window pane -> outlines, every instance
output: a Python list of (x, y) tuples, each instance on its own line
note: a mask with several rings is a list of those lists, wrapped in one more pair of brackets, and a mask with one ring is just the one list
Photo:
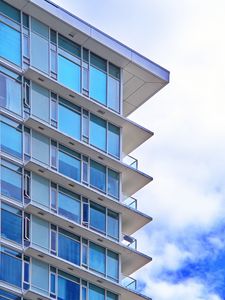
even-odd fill
[(50, 151), (49, 138), (35, 131), (33, 131), (32, 134), (32, 156), (33, 158), (38, 160), (39, 161), (49, 165), (50, 159)]
[(7, 205), (2, 204), (1, 215), (1, 231), (2, 237), (13, 241), (20, 244), (22, 243), (22, 223), (21, 212), (18, 210), (14, 208)]
[(118, 278), (119, 270), (119, 258), (118, 254), (117, 254), (113, 252), (108, 250), (107, 257), (107, 276), (115, 280), (119, 279)]
[(90, 243), (89, 256), (89, 260), (90, 268), (94, 270), (103, 274), (105, 274), (106, 266), (106, 264), (105, 259), (106, 261), (105, 252), (105, 248), (102, 247), (91, 242)]
[(118, 199), (119, 197), (119, 177), (120, 179), (119, 173), (116, 172), (110, 169), (108, 169), (108, 193), (109, 195), (114, 197)]
[(21, 300), (21, 297), (18, 296), (8, 292), (4, 290), (0, 289), (0, 298), (1, 300), (6, 299), (17, 300)]
[(49, 122), (50, 114), (50, 97), (49, 92), (48, 90), (33, 82), (32, 83), (32, 114), (37, 117), (44, 121)]
[(101, 190), (104, 191), (106, 190), (106, 167), (96, 162), (91, 160), (90, 171), (90, 182), (91, 186), (96, 187), (96, 188)]
[(73, 55), (75, 55), (79, 57), (81, 57), (81, 47), (77, 44), (63, 36), (59, 34), (58, 37), (58, 43), (59, 47), (63, 49)]
[(120, 68), (110, 63), (109, 64), (109, 74), (118, 79), (120, 79)]
[[(22, 200), (22, 175), (11, 169), (2, 165), (1, 168), (1, 194), (5, 196), (21, 202)], [(14, 165), (11, 165), (16, 168), (18, 168)]]
[(118, 158), (120, 157), (120, 128), (115, 126), (111, 124), (109, 124), (108, 127), (108, 153)]
[(90, 208), (90, 223), (91, 227), (92, 227), (104, 233), (105, 233), (106, 229), (106, 210), (103, 206), (96, 204), (92, 202), (91, 201)]
[(81, 179), (81, 164), (80, 160), (69, 155), (64, 152), (60, 151), (59, 154), (59, 172), (75, 180), (80, 181)]
[(77, 241), (61, 233), (59, 233), (58, 236), (58, 256), (77, 265), (80, 265), (80, 243)]
[[(5, 253), (1, 252), (0, 255), (1, 255), (0, 274), (0, 280), (1, 280), (16, 286), (19, 287), (21, 287), (22, 274), (22, 264), (21, 259), (19, 259), (15, 256), (9, 255)], [(16, 251), (15, 254), (17, 254)]]
[(44, 294), (48, 294), (49, 288), (49, 266), (46, 264), (40, 261), (33, 258), (32, 261), (32, 273), (31, 271), (32, 279), (31, 281), (32, 289), (37, 291), (39, 293)]
[(50, 193), (49, 180), (46, 179), (34, 173), (32, 173), (32, 201), (36, 202), (42, 205), (46, 208), (46, 207), (49, 208), (49, 202), (50, 196), (49, 198)]
[(80, 66), (79, 66), (71, 61), (60, 55), (58, 57), (58, 81), (69, 88), (75, 91), (80, 92), (80, 76), (81, 70)]
[(115, 79), (110, 76), (108, 76), (108, 107), (118, 112), (120, 111), (120, 83), (119, 81)]
[(74, 282), (59, 276), (58, 279), (58, 300), (79, 300), (80, 298), (80, 285)]
[(20, 23), (21, 19), (20, 15), (20, 11), (15, 8), (12, 6), (3, 1), (0, 1), (0, 11), (7, 16), (12, 19), (19, 23)]
[(93, 53), (91, 53), (91, 56), (90, 61), (92, 65), (106, 72), (107, 70), (107, 64), (106, 60), (98, 56)]
[(107, 234), (111, 237), (117, 239), (119, 238), (119, 214), (112, 211), (108, 210), (107, 225)]
[(105, 105), (106, 105), (106, 74), (103, 72), (91, 66), (90, 69), (90, 97), (99, 102)]
[(90, 141), (91, 145), (92, 145), (105, 151), (106, 151), (106, 121), (92, 114), (91, 113), (90, 121), (91, 119), (90, 126)]
[(104, 289), (103, 289), (92, 284), (89, 284), (89, 299), (94, 300), (105, 300), (105, 293)]
[(21, 115), (22, 111), (22, 107), (21, 103), (22, 99), (21, 92), (21, 84), (14, 79), (0, 73), (0, 106), (5, 108), (17, 114)]
[(61, 103), (59, 105), (59, 121), (58, 126), (59, 124), (59, 130), (60, 130), (65, 133), (74, 138), (80, 140), (81, 132), (81, 117), (79, 113), (72, 110), (67, 107)]
[(113, 293), (108, 291), (107, 294), (107, 300), (118, 300), (118, 295), (117, 295)]
[(81, 205), (80, 200), (74, 198), (67, 194), (60, 192), (59, 193), (58, 206), (58, 210), (59, 214), (64, 216), (69, 219), (78, 223), (82, 222), (81, 221)]
[(49, 242), (49, 224), (48, 222), (37, 217), (33, 215), (32, 216), (32, 243), (36, 246), (48, 251), (50, 243)]
[(1, 122), (0, 126), (1, 126), (0, 130), (1, 134), (1, 147), (2, 151), (3, 151), (14, 156), (18, 158), (21, 158), (22, 156), (22, 134), (20, 129), (18, 128), (20, 127), (19, 124), (12, 122), (14, 123), (11, 124), (15, 126), (11, 126), (5, 123)]
[(43, 23), (34, 18), (32, 18), (31, 21), (32, 31), (47, 39), (49, 38), (49, 27)]
[[(21, 66), (21, 33), (17, 31), (11, 27), (7, 26), (7, 25), (0, 22), (0, 41), (1, 39), (0, 48), (0, 56), (12, 62), (17, 65)], [(9, 51), (9, 49), (13, 49), (13, 51)]]

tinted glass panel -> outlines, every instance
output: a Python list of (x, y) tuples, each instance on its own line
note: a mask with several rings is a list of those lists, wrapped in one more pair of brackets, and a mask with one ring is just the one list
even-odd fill
[(103, 72), (91, 66), (90, 69), (90, 97), (99, 102), (105, 105), (106, 105), (106, 74)]
[(107, 233), (109, 236), (114, 238), (117, 239), (119, 238), (119, 217), (118, 213), (116, 213), (112, 211), (108, 210), (107, 225)]
[(118, 79), (120, 79), (120, 68), (110, 63), (109, 64), (109, 74)]
[(32, 243), (35, 245), (41, 247), (39, 248), (43, 248), (48, 251), (49, 249), (49, 224), (48, 222), (37, 217), (33, 215), (32, 216)]
[(75, 180), (81, 181), (81, 165), (80, 160), (72, 156), (67, 154), (64, 152), (60, 151), (59, 154), (59, 172)]
[(58, 278), (58, 300), (80, 300), (80, 285), (74, 282), (60, 276)]
[(90, 122), (90, 143), (94, 146), (103, 150), (106, 151), (106, 121), (92, 114), (91, 113)]
[(81, 67), (71, 61), (60, 55), (58, 57), (58, 81), (69, 88), (75, 91), (80, 92), (80, 81), (81, 81), (80, 77), (81, 69), (80, 71)]
[(73, 55), (75, 55), (79, 57), (81, 56), (81, 47), (77, 44), (59, 34), (58, 37), (58, 43), (59, 47), (60, 47)]
[(107, 68), (107, 64), (106, 60), (105, 60), (102, 58), (98, 56), (93, 53), (91, 53), (91, 56), (90, 61), (92, 65), (106, 72)]
[(89, 284), (89, 299), (94, 300), (105, 300), (105, 293), (104, 289), (103, 289), (92, 284)]
[(115, 294), (111, 292), (107, 292), (107, 300), (118, 300), (118, 295)]
[[(21, 65), (21, 33), (12, 28), (7, 25), (0, 22), (0, 41), (1, 39), (0, 48), (0, 56), (12, 62), (17, 65)], [(9, 49), (13, 49), (13, 51), (9, 51)]]
[(91, 242), (90, 241), (89, 258), (89, 264), (90, 268), (98, 272), (105, 274), (106, 266), (105, 248), (102, 247)]
[(59, 233), (58, 236), (58, 256), (77, 265), (80, 265), (80, 243), (77, 241), (61, 233)]
[(49, 138), (35, 131), (33, 131), (32, 134), (32, 157), (46, 164), (49, 164), (50, 158), (50, 151)]
[(108, 107), (118, 112), (120, 111), (120, 83), (119, 81), (115, 79), (110, 76), (108, 78)]
[(7, 166), (1, 166), (1, 194), (5, 196), (13, 199), (17, 201), (22, 201), (22, 175), (15, 170), (19, 169), (17, 166), (10, 164), (7, 163)]
[(59, 124), (58, 122), (59, 130), (61, 130), (63, 132), (76, 139), (80, 139), (81, 133), (81, 118), (80, 114), (60, 103), (59, 106)]
[(91, 201), (90, 208), (90, 226), (100, 231), (105, 233), (106, 229), (106, 209), (100, 205), (96, 204), (92, 202)]
[(10, 18), (16, 21), (16, 22), (20, 23), (20, 11), (15, 8), (12, 6), (1, 0), (0, 3), (0, 12), (1, 12)]
[(118, 278), (119, 268), (119, 259), (118, 254), (117, 254), (113, 252), (108, 250), (107, 257), (107, 276), (115, 280), (119, 279)]
[(65, 217), (78, 223), (80, 223), (81, 217), (81, 205), (80, 200), (76, 199), (68, 194), (67, 194), (60, 192), (59, 191), (58, 206), (58, 210), (59, 214), (65, 216)]
[(112, 170), (108, 169), (108, 194), (118, 199), (119, 197), (119, 173), (116, 172)]
[(108, 153), (118, 158), (120, 157), (120, 128), (117, 127), (111, 124), (108, 124)]
[(106, 167), (96, 162), (91, 160), (90, 169), (90, 182), (91, 186), (96, 187), (96, 188), (101, 190), (104, 191), (106, 190)]
[(21, 212), (18, 210), (14, 208), (7, 205), (2, 204), (1, 215), (1, 233), (4, 238), (11, 240), (17, 243), (22, 243), (22, 223)]
[(46, 179), (34, 173), (32, 173), (32, 201), (34, 201), (44, 206), (45, 207), (49, 208), (49, 204), (50, 196), (49, 198), (50, 193), (49, 180)]
[(9, 255), (5, 253), (1, 252), (0, 255), (1, 255), (0, 274), (0, 280), (4, 281), (10, 284), (14, 285), (18, 287), (21, 287), (22, 269), (22, 263), (20, 259), (19, 259), (14, 255)]
[(13, 294), (0, 289), (0, 298), (1, 300), (6, 299), (17, 300), (21, 300), (21, 297), (17, 296)]
[(1, 149), (5, 152), (14, 156), (18, 158), (21, 158), (22, 156), (22, 134), (20, 130), (15, 127), (21, 128), (20, 127), (18, 124), (13, 122), (14, 123), (11, 124), (15, 126), (11, 126), (8, 124), (1, 122), (0, 126), (1, 140)]
[(31, 283), (32, 285), (32, 289), (36, 290), (39, 293), (44, 294), (42, 293), (47, 294), (49, 289), (49, 266), (46, 264), (40, 261), (33, 258), (32, 261), (32, 273), (31, 271), (32, 278)]
[(48, 90), (33, 82), (32, 83), (32, 111), (33, 115), (47, 122), (49, 122), (50, 114), (50, 103), (49, 92)]
[(1, 106), (17, 114), (21, 115), (22, 111), (21, 100), (22, 102), (21, 89), (21, 84), (15, 80), (7, 76), (0, 73), (0, 106)]

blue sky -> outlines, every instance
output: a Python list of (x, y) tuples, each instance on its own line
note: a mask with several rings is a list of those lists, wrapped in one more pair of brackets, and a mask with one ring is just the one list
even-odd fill
[(135, 234), (139, 242), (139, 249), (153, 257), (153, 261), (134, 275), (140, 282), (139, 286), (142, 292), (156, 300), (225, 300), (225, 216), (225, 189), (224, 185), (225, 171), (225, 117), (225, 91), (224, 87), (225, 75), (225, 0), (208, 1), (198, 0), (181, 1), (177, 0), (75, 0), (53, 0), (58, 4), (95, 26), (171, 71), (171, 83), (151, 99), (134, 113), (130, 118), (155, 132), (155, 136), (133, 153), (139, 160), (140, 169), (153, 176), (155, 180), (137, 194), (139, 209), (153, 216), (153, 222)]

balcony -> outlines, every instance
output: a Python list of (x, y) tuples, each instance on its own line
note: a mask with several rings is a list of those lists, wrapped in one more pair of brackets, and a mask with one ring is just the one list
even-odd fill
[[(106, 289), (114, 291), (116, 293), (121, 295), (121, 300), (141, 300), (145, 299), (150, 300), (149, 298), (128, 287), (127, 288), (123, 285), (109, 280), (102, 276), (96, 273), (79, 266), (74, 265), (68, 262), (49, 253), (43, 249), (41, 249), (34, 245), (32, 245), (25, 249), (25, 255), (27, 255), (35, 258), (60, 269), (61, 270), (72, 275), (76, 276), (80, 278), (84, 278), (88, 281), (97, 284), (97, 285)], [(38, 295), (37, 291), (31, 289), (26, 292), (25, 296), (32, 300), (38, 300), (37, 294)], [(43, 296), (43, 292), (41, 295), (41, 299), (45, 300), (49, 299), (48, 296)]]
[(124, 275), (128, 276), (145, 265), (151, 261), (151, 258), (137, 251), (137, 240), (127, 235), (123, 235), (123, 239), (121, 243), (111, 239), (102, 234), (95, 231), (80, 224), (73, 222), (70, 220), (51, 211), (49, 207), (45, 207), (34, 201), (30, 201), (25, 207), (25, 212), (35, 215), (40, 218), (44, 219), (45, 221), (50, 222), (72, 233), (86, 238), (101, 245), (114, 251), (121, 254), (121, 260), (122, 264), (121, 266), (121, 270)]
[[(87, 197), (87, 198), (92, 200), (113, 210), (122, 214), (122, 224), (123, 230), (126, 234), (130, 235), (135, 232), (146, 224), (150, 222), (152, 218), (142, 213), (135, 210), (131, 209), (126, 205), (121, 202), (115, 201), (115, 199), (108, 196), (100, 192), (77, 181), (75, 181), (68, 177), (63, 175), (56, 171), (55, 171), (46, 165), (39, 162), (35, 160), (31, 159), (25, 165), (25, 169), (36, 173), (55, 183), (83, 196)], [(135, 222), (132, 221), (135, 219)]]
[(123, 203), (132, 209), (137, 210), (137, 199), (133, 197), (130, 197), (126, 198), (123, 202)]
[(132, 290), (134, 290), (134, 292), (137, 288), (137, 283), (136, 279), (135, 279), (131, 277), (125, 277), (122, 281), (122, 285), (126, 288)]
[(138, 164), (133, 162), (131, 166), (127, 163), (124, 163), (91, 146), (81, 141), (73, 139), (67, 135), (63, 133), (46, 123), (33, 116), (32, 115), (25, 120), (24, 124), (29, 127), (57, 141), (73, 150), (81, 153), (89, 157), (102, 164), (102, 163), (116, 170), (122, 174), (122, 191), (124, 195), (131, 196), (142, 188), (150, 182), (152, 181), (152, 177), (139, 171), (134, 167)]
[(95, 101), (88, 98), (81, 94), (75, 92), (64, 86), (53, 79), (47, 75), (39, 71), (32, 67), (29, 67), (24, 73), (25, 77), (36, 82), (44, 87), (53, 91), (62, 97), (77, 105), (78, 105), (99, 116), (118, 126), (123, 128), (123, 139), (122, 143), (123, 147), (122, 152), (126, 155), (133, 151), (139, 146), (149, 139), (153, 134), (152, 132), (146, 129), (132, 121), (122, 116), (111, 111), (104, 106)]
[(127, 155), (123, 160), (123, 162), (132, 168), (135, 168), (133, 169), (138, 170), (138, 160), (135, 158), (129, 155)]
[(48, 300), (53, 298), (50, 298), (50, 295), (47, 295), (46, 291), (44, 290), (39, 289), (41, 288), (37, 288), (33, 286), (32, 285), (29, 289), (24, 291), (23, 296), (28, 299), (31, 300)]

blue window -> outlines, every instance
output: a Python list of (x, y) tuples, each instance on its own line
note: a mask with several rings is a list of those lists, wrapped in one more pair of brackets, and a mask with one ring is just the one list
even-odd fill
[(59, 189), (58, 204), (58, 211), (60, 215), (64, 216), (69, 219), (75, 222), (80, 223), (81, 221), (81, 207), (80, 198), (78, 195), (66, 190), (65, 189), (60, 187)]
[[(58, 300), (80, 300), (80, 285), (76, 282), (64, 277), (64, 276), (69, 277), (73, 277), (68, 275), (63, 272), (59, 272), (60, 275), (58, 277)], [(64, 275), (62, 278), (61, 274)]]
[(12, 19), (17, 22), (20, 23), (21, 21), (20, 11), (7, 3), (1, 0), (0, 3), (0, 12), (2, 13), (11, 19)]
[(106, 105), (106, 74), (98, 69), (92, 66), (90, 68), (90, 97), (98, 102), (102, 103), (100, 104)]
[(75, 91), (80, 92), (81, 78), (80, 73), (81, 75), (81, 70), (80, 66), (76, 64), (70, 60), (61, 55), (59, 55), (58, 58), (58, 81), (67, 87)]
[(94, 300), (105, 300), (105, 290), (95, 285), (91, 284), (89, 284), (89, 299)]
[(109, 236), (117, 240), (119, 239), (119, 214), (114, 212), (110, 210), (108, 210), (107, 221), (107, 232), (108, 236)]
[(89, 250), (89, 268), (100, 273), (105, 274), (106, 270), (106, 261), (105, 248), (102, 247), (91, 242), (89, 244), (90, 249)]
[(106, 209), (102, 206), (92, 202), (90, 204), (90, 226), (95, 229), (101, 232), (105, 233), (106, 229)]
[(107, 277), (108, 277), (113, 280), (118, 281), (119, 271), (119, 259), (118, 254), (113, 252), (109, 250), (107, 252)]
[[(23, 114), (22, 113), (22, 104), (21, 83), (21, 77), (14, 73), (0, 66), (0, 71), (4, 72), (5, 73), (5, 74), (0, 73), (0, 106), (9, 110), (19, 115)], [(6, 74), (10, 76), (4, 75)]]
[(77, 265), (80, 265), (80, 246), (79, 237), (76, 236), (65, 231), (60, 229), (58, 236), (58, 256)]
[(13, 164), (6, 161), (2, 160), (1, 165), (1, 194), (14, 200), (22, 202), (22, 174), (21, 176), (22, 169), (19, 167)]
[(46, 73), (49, 73), (49, 30), (48, 26), (33, 18), (31, 20), (31, 64), (38, 69)]
[(91, 186), (95, 187), (96, 188), (105, 192), (106, 190), (106, 167), (96, 162), (91, 160), (90, 169), (90, 182)]
[(13, 241), (20, 244), (22, 243), (22, 215), (21, 211), (17, 209), (2, 203), (1, 214), (1, 236), (5, 238)]
[(0, 123), (1, 127), (0, 126), (1, 140), (1, 150), (18, 158), (22, 158), (22, 140), (21, 125), (17, 123), (3, 117), (1, 117), (2, 122)]
[(119, 177), (120, 179), (119, 173), (116, 172), (110, 169), (108, 169), (108, 194), (113, 197), (117, 199), (119, 198)]
[(120, 69), (112, 64), (110, 62), (109, 65), (109, 73), (110, 75), (108, 77), (108, 107), (117, 112), (121, 111), (120, 110)]
[(0, 274), (0, 280), (1, 280), (8, 283), (18, 287), (21, 287), (22, 275), (22, 267), (21, 254), (18, 252), (11, 250), (10, 249), (1, 247), (1, 251), (0, 256), (1, 254)]
[[(15, 64), (20, 66), (21, 64), (21, 33), (18, 31), (7, 25), (0, 22), (0, 41), (1, 39), (0, 48), (0, 56), (10, 61)], [(13, 49), (13, 51), (9, 51), (9, 49)]]
[(91, 113), (90, 120), (90, 144), (102, 150), (106, 151), (106, 121), (92, 114)]
[(72, 55), (77, 57), (81, 57), (81, 46), (80, 46), (72, 41), (63, 36), (59, 34), (58, 37), (58, 44), (61, 49)]
[(107, 300), (118, 300), (118, 295), (117, 295), (113, 293), (108, 291), (107, 294)]
[(9, 300), (21, 300), (21, 297), (20, 297), (16, 295), (1, 289), (0, 290), (0, 299), (2, 300), (6, 299), (5, 300), (11, 299)]
[(74, 138), (80, 140), (81, 134), (81, 121), (80, 108), (67, 101), (60, 98), (59, 109), (59, 117), (58, 122), (59, 130), (60, 130), (65, 133)]
[(75, 180), (80, 181), (81, 179), (81, 163), (79, 158), (79, 154), (75, 153), (75, 152), (70, 150), (67, 148), (60, 145), (59, 158), (59, 172)]
[(108, 124), (108, 153), (118, 158), (120, 157), (120, 128), (111, 124)]

